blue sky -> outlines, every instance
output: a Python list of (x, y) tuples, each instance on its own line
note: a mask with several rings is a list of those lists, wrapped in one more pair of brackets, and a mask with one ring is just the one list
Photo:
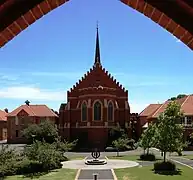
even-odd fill
[(118, 0), (70, 0), (70, 1), (51, 12), (30, 26), (2, 48), (0, 50), (0, 58), (1, 62), (0, 71), (0, 109), (8, 108), (10, 111), (22, 104), (26, 99), (30, 100), (32, 104), (46, 104), (51, 108), (58, 110), (60, 104), (66, 101), (66, 91), (74, 85), (84, 74), (93, 65), (94, 59), (96, 28), (96, 22), (99, 21), (99, 25), (101, 56), (102, 64), (129, 92), (129, 101), (132, 112), (141, 112), (148, 104), (162, 102), (171, 97), (183, 93), (191, 94), (193, 87), (192, 81), (193, 77), (192, 66), (193, 68), (193, 56), (192, 51), (168, 32), (158, 25), (140, 13), (123, 4)]

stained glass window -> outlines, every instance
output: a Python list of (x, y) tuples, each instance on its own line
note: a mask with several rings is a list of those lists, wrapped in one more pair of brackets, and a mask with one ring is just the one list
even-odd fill
[(94, 120), (98, 121), (101, 120), (101, 103), (97, 101), (94, 105)]
[(82, 106), (82, 110), (81, 108), (82, 114), (82, 121), (87, 121), (87, 107), (86, 103), (83, 103)]
[(108, 121), (113, 121), (113, 105), (111, 101), (108, 105)]

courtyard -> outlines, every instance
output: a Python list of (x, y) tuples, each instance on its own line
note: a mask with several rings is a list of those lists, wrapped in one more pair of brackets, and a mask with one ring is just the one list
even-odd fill
[[(175, 154), (168, 155), (167, 159), (175, 160), (176, 166), (177, 164), (178, 173), (174, 174), (158, 174), (154, 173), (153, 168), (154, 161), (142, 161), (138, 158), (143, 151), (140, 147), (138, 149), (130, 151), (121, 152), (117, 158), (116, 152), (101, 152), (100, 159), (107, 159), (107, 164), (99, 166), (85, 165), (85, 159), (91, 159), (91, 153), (85, 152), (87, 153), (81, 152), (82, 153), (76, 152), (66, 152), (65, 154), (69, 160), (62, 163), (63, 167), (60, 169), (52, 170), (51, 172), (34, 176), (33, 176), (34, 179), (47, 180), (45, 179), (62, 180), (89, 180), (93, 179), (93, 174), (98, 173), (98, 180), (106, 179), (113, 180), (151, 180), (155, 179), (162, 180), (192, 180), (193, 166), (193, 159), (191, 158), (193, 155), (193, 151), (183, 151), (183, 156), (178, 156)], [(7, 180), (22, 179), (28, 179), (33, 178), (21, 175), (16, 176), (10, 176), (6, 177)], [(162, 158), (159, 151), (152, 148), (149, 152), (156, 154), (156, 161), (160, 161)], [(18, 148), (18, 151), (22, 151), (22, 147), (25, 145), (10, 145), (10, 148)], [(191, 162), (186, 163), (185, 159), (186, 160)]]

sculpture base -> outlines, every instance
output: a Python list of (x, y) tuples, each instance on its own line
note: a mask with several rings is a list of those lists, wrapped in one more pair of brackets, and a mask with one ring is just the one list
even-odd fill
[(90, 160), (86, 160), (85, 163), (85, 164), (90, 165), (103, 165), (107, 164), (107, 161), (106, 160), (98, 159), (94, 159)]

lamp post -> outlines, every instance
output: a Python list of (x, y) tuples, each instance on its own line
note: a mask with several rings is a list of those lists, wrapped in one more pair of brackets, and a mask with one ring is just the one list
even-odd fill
[(93, 173), (93, 176), (94, 180), (97, 180), (98, 179), (98, 175), (100, 174), (96, 173)]

